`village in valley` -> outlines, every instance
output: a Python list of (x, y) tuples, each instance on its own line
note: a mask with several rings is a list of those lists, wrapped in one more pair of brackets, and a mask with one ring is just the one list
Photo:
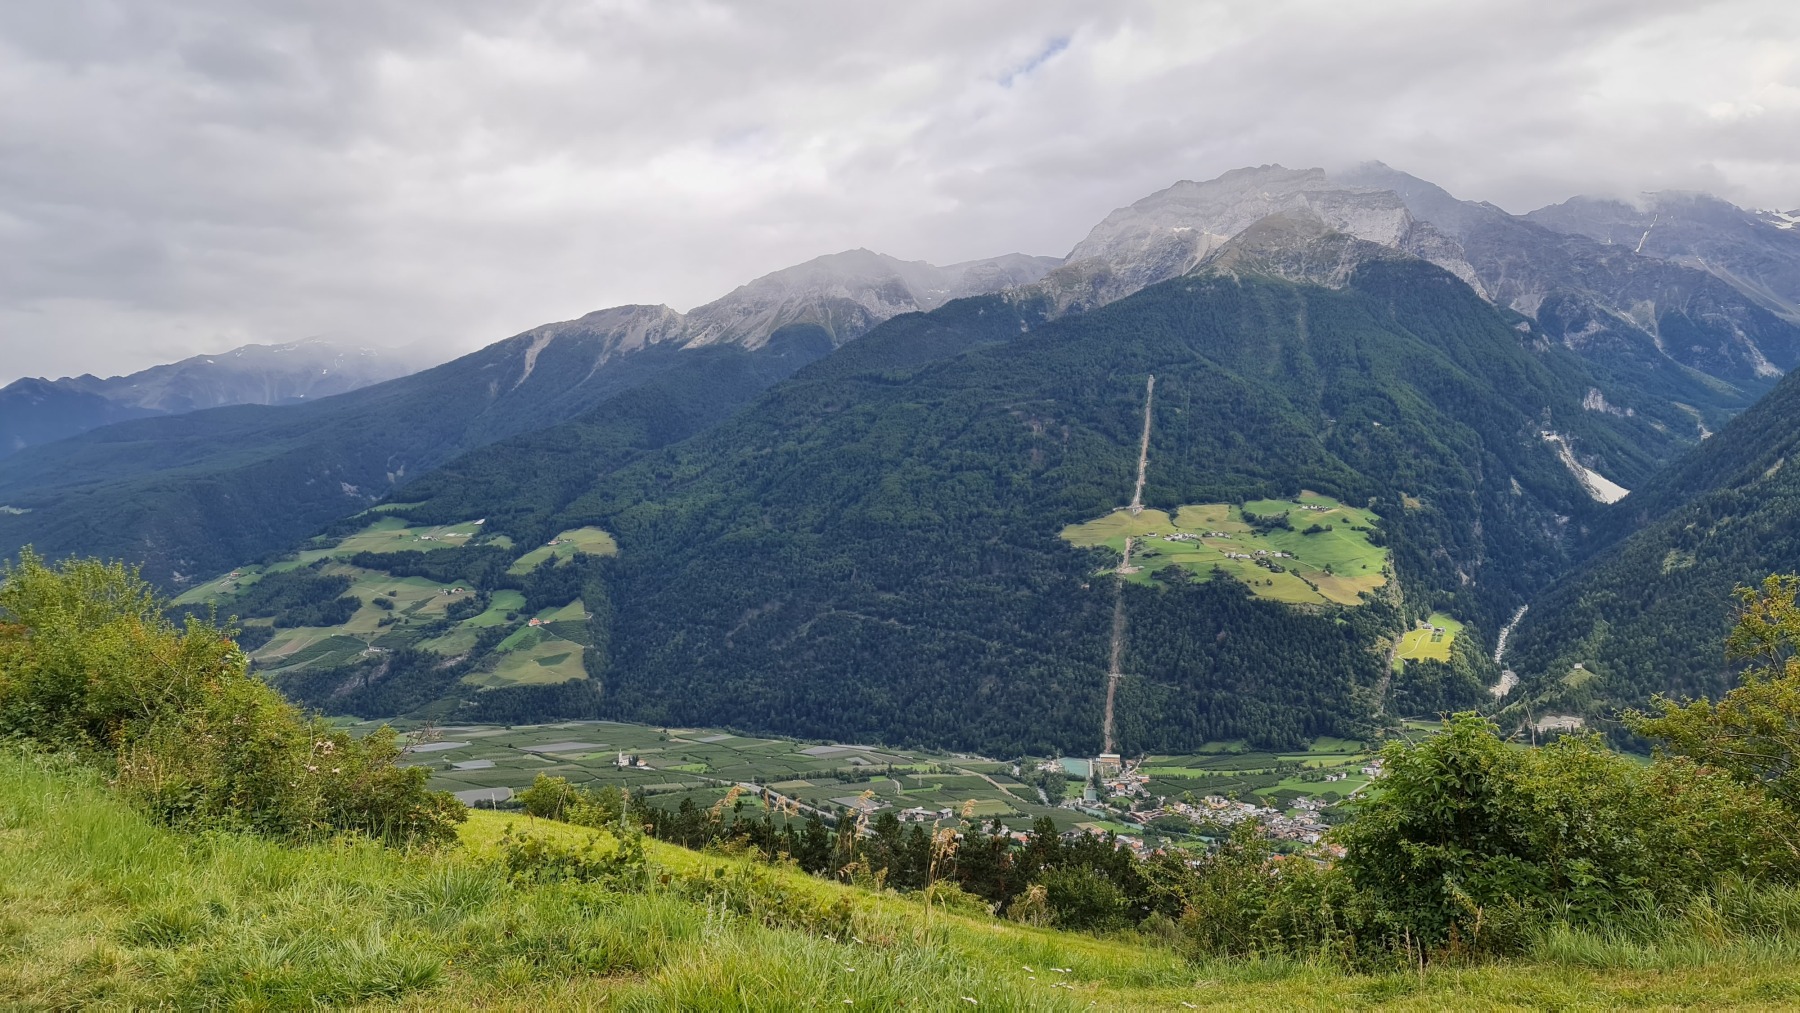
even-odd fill
[(1142, 856), (1158, 848), (1205, 848), (1244, 821), (1255, 820), (1280, 848), (1302, 850), (1317, 844), (1334, 819), (1334, 808), (1354, 797), (1380, 774), (1380, 761), (1361, 743), (1322, 737), (1302, 751), (1275, 753), (1251, 749), (1242, 742), (1221, 743), (1195, 754), (1001, 759), (962, 754), (740, 735), (727, 730), (664, 728), (613, 722), (563, 722), (538, 726), (413, 726), (405, 762), (430, 769), (432, 784), (475, 806), (504, 808), (540, 774), (563, 777), (578, 785), (621, 787), (661, 807), (712, 806), (734, 789), (757, 810), (837, 824), (847, 815), (866, 828), (888, 813), (899, 821), (966, 831), (999, 824), (1021, 838), (1038, 819), (1049, 816), (1062, 834), (1116, 834), (1121, 845)]

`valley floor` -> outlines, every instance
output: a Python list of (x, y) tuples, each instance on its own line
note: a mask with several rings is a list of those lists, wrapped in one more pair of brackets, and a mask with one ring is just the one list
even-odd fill
[(329, 844), (295, 849), (240, 836), (183, 836), (151, 825), (113, 800), (93, 775), (0, 750), (0, 1005), (11, 1010), (138, 1007), (292, 1009), (328, 1006), (433, 1010), (906, 1008), (911, 1009), (1231, 1009), (1792, 1008), (1800, 999), (1800, 940), (1730, 941), (1706, 938), (1699, 926), (1685, 941), (1638, 946), (1572, 934), (1548, 938), (1528, 961), (1361, 976), (1301, 962), (1188, 961), (1158, 940), (1133, 936), (1103, 939), (991, 920), (978, 912), (926, 912), (914, 899), (832, 884), (794, 872), (649, 842), (650, 887), (638, 893), (610, 893), (588, 885), (511, 883), (494, 857), (508, 826), (550, 838), (585, 840), (592, 832), (501, 813), (472, 813), (458, 848), (410, 855), (366, 845)]

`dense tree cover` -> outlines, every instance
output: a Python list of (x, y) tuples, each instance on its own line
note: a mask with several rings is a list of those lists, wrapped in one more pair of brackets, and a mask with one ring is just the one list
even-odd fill
[(655, 347), (602, 360), (607, 336), (565, 327), (555, 340), (538, 348), (529, 333), (423, 372), (315, 402), (281, 407), (241, 406), (125, 423), (13, 455), (0, 464), (0, 499), (30, 512), (0, 515), (0, 553), (30, 544), (51, 557), (80, 553), (133, 559), (156, 582), (169, 587), (289, 548), (328, 523), (363, 510), (380, 497), (475, 447), (586, 415), (594, 419), (581, 473), (589, 476), (641, 452), (686, 437), (722, 419), (758, 391), (831, 350), (828, 337), (805, 327), (752, 353), (734, 346), (681, 351)]
[[(1307, 487), (1376, 508), (1402, 586), (1419, 602), (1379, 614), (1390, 631), (1417, 607), (1446, 607), (1488, 629), (1558, 569), (1564, 520), (1589, 518), (1596, 508), (1537, 435), (1546, 417), (1615, 473), (1641, 473), (1662, 436), (1638, 420), (1580, 410), (1585, 388), (1578, 361), (1534, 342), (1449, 276), (1421, 264), (1374, 262), (1343, 291), (1245, 277), (1180, 279), (1089, 314), (1039, 326), (1000, 299), (973, 300), (890, 324), (772, 389), (736, 418), (692, 440), (584, 484), (561, 479), (575, 468), (528, 458), (555, 483), (508, 475), (507, 442), (476, 455), (481, 487), (526, 493), (486, 503), (445, 474), (417, 483), (419, 518), (483, 516), (520, 542), (586, 523), (617, 535), (623, 555), (598, 564), (613, 605), (602, 697), (606, 714), (649, 722), (722, 723), (845, 740), (864, 737), (1015, 752), (1095, 749), (1114, 590), (1090, 574), (1103, 560), (1060, 543), (1059, 529), (1121, 505), (1130, 495), (1146, 374), (1158, 376), (1147, 505), (1286, 496)], [(1207, 738), (1245, 736), (1272, 746), (1348, 729), (1370, 712), (1383, 665), (1365, 609), (1296, 609), (1217, 583), (1127, 591), (1130, 638), (1120, 721), (1129, 749), (1181, 749)], [(920, 359), (912, 342), (928, 326), (941, 350), (968, 349), (948, 358)]]
[(489, 590), (518, 586), (517, 580), (506, 573), (516, 555), (511, 550), (489, 544), (472, 544), (426, 551), (406, 550), (394, 552), (357, 552), (348, 561), (352, 566), (384, 572), (394, 577), (423, 577), (445, 585), (462, 583)]
[(411, 647), (385, 649), (342, 666), (302, 669), (294, 673), (274, 676), (274, 684), (292, 700), (309, 708), (364, 717), (411, 714), (462, 690), (461, 679), (480, 668), (483, 655), (510, 631), (502, 628), (482, 630), (472, 650), (451, 659), (435, 652)]
[(243, 830), (297, 839), (345, 831), (397, 842), (433, 842), (450, 839), (464, 808), (447, 794), (426, 790), (424, 770), (397, 766), (398, 742), (390, 730), (358, 740), (305, 717), (268, 685), (248, 673), (246, 659), (225, 630), (191, 617), (180, 627), (167, 617), (166, 604), (132, 569), (90, 561), (67, 561), (53, 568), (29, 552), (0, 574), (0, 737), (19, 736), (51, 751), (68, 750), (105, 769), (125, 796), (167, 823), (200, 829)]
[[(274, 629), (308, 626), (333, 626), (347, 621), (362, 604), (359, 598), (346, 594), (351, 584), (349, 577), (320, 573), (317, 565), (298, 569), (268, 573), (241, 590), (231, 601), (231, 611), (240, 619), (271, 618)], [(199, 614), (197, 609), (186, 609), (182, 612)]]
[(1764, 399), (1658, 477), (1607, 511), (1596, 523), (1592, 559), (1538, 597), (1510, 643), (1507, 663), (1525, 680), (1518, 710), (1554, 708), (1599, 719), (1621, 704), (1643, 704), (1653, 695), (1717, 695), (1731, 684), (1734, 668), (1717, 646), (1731, 625), (1730, 592), (1736, 585), (1753, 583), (1767, 573), (1800, 571), (1800, 471), (1793, 466), (1800, 449), (1800, 377), (1789, 376)]
[(1749, 664), (1740, 677), (1740, 684), (1715, 704), (1707, 700), (1677, 701), (1658, 696), (1650, 713), (1635, 711), (1626, 714), (1626, 723), (1638, 734), (1667, 743), (1671, 749), (1761, 788), (1790, 808), (1800, 810), (1800, 670), (1800, 575), (1766, 577), (1760, 588), (1739, 588), (1740, 615), (1726, 646), (1728, 657)]
[(1487, 687), (1498, 679), (1498, 670), (1482, 644), (1472, 636), (1458, 635), (1452, 645), (1450, 661), (1422, 660), (1407, 661), (1393, 676), (1390, 684), (1391, 708), (1399, 714), (1420, 715), (1443, 714), (1472, 709), (1491, 700)]

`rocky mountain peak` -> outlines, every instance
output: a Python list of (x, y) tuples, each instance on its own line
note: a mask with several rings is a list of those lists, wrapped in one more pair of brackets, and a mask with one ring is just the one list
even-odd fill
[(903, 313), (931, 310), (954, 298), (994, 292), (1036, 281), (1060, 262), (1054, 258), (1012, 254), (940, 267), (923, 261), (905, 261), (861, 248), (821, 257), (757, 278), (719, 299), (694, 309), (687, 315), (690, 345), (736, 343), (758, 348), (776, 329), (795, 324), (815, 324), (829, 333), (836, 345), (852, 340), (881, 322)]
[(1441, 265), (1481, 289), (1458, 248), (1436, 231), (1421, 225), (1399, 194), (1382, 187), (1345, 184), (1317, 168), (1292, 170), (1277, 164), (1236, 169), (1204, 182), (1185, 180), (1107, 215), (1042, 284), (1056, 311), (1088, 308), (1121, 298), (1149, 285), (1182, 275), (1206, 264), (1236, 238), (1260, 223), (1271, 222), (1251, 243), (1239, 246), (1236, 263), (1254, 246), (1256, 259), (1269, 261), (1282, 241), (1311, 247), (1327, 233), (1410, 253)]
[(1666, 191), (1641, 194), (1630, 200), (1584, 195), (1528, 213), (1527, 220), (1559, 233), (1586, 237), (1602, 244), (1630, 250), (1633, 254), (1704, 271), (1735, 287), (1772, 312), (1800, 324), (1800, 229), (1800, 214), (1748, 211), (1710, 194), (1692, 191)]
[(1305, 211), (1339, 232), (1394, 246), (1410, 224), (1404, 205), (1395, 195), (1378, 189), (1344, 186), (1329, 179), (1321, 168), (1292, 170), (1275, 164), (1234, 170), (1206, 182), (1185, 180), (1107, 215), (1069, 255), (1069, 263), (1091, 259), (1118, 260), (1160, 245), (1169, 236), (1178, 237), (1201, 257), (1261, 219), (1284, 212)]

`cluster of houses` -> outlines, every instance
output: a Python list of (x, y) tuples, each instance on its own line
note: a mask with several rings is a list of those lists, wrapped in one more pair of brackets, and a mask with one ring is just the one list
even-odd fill
[(1279, 550), (1264, 550), (1260, 549), (1252, 553), (1246, 553), (1227, 551), (1223, 553), (1226, 558), (1240, 560), (1263, 560), (1275, 558), (1294, 558), (1291, 553)]
[(1328, 829), (1321, 812), (1327, 804), (1309, 797), (1294, 801), (1294, 815), (1277, 809), (1228, 799), (1218, 796), (1207, 796), (1197, 804), (1171, 803), (1158, 810), (1130, 813), (1126, 818), (1142, 824), (1164, 814), (1178, 815), (1200, 825), (1232, 826), (1251, 820), (1257, 820), (1269, 837), (1315, 845)]

